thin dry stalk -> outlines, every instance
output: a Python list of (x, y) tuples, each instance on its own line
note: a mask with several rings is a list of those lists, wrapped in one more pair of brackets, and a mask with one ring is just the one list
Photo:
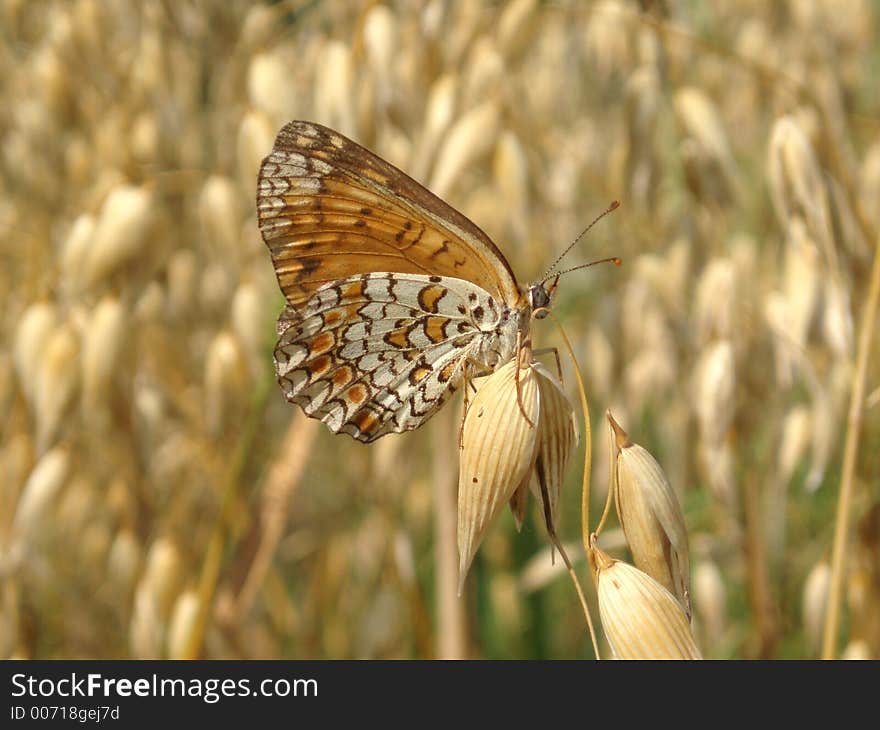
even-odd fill
[[(609, 481), (606, 496), (606, 502), (598, 525), (593, 534), (597, 540), (603, 529), (608, 516), (610, 512), (615, 485), (617, 478), (617, 461), (614, 436), (612, 434), (609, 438)], [(610, 410), (606, 410), (606, 419), (611, 416)]]
[(299, 484), (310, 454), (319, 422), (308, 418), (298, 409), (292, 418), (284, 438), (280, 442), (277, 451), (279, 455), (270, 468), (264, 489), (260, 542), (242, 587), (236, 599), (233, 616), (236, 621), (241, 620), (248, 612), (256, 595), (263, 583), (287, 521), (291, 499)]
[(227, 476), (220, 504), (202, 566), (197, 589), (198, 608), (192, 624), (191, 632), (182, 646), (179, 659), (198, 659), (201, 655), (210, 612), (221, 572), (223, 558), (235, 507), (238, 501), (238, 490), (241, 480), (241, 476), (251, 449), (270, 389), (275, 383), (264, 378), (255, 394), (249, 416), (241, 432), (227, 472)]
[(853, 378), (842, 469), (841, 483), (837, 506), (831, 566), (831, 577), (826, 618), (823, 635), (822, 654), (823, 659), (833, 659), (836, 654), (838, 627), (843, 586), (844, 558), (849, 529), (854, 476), (864, 404), (868, 362), (880, 296), (880, 237), (878, 237), (872, 270), (868, 296), (860, 329), (855, 373)]
[(457, 541), (457, 473), (453, 466), (454, 462), (448, 458), (454, 440), (448, 434), (457, 432), (447, 413), (440, 413), (435, 419), (446, 423), (435, 423), (433, 434), (434, 441), (432, 474), (434, 529), (434, 558), (436, 573), (435, 581), (437, 622), (435, 651), (437, 659), (464, 659), (467, 655), (467, 640), (465, 604), (458, 595), (459, 571), (459, 559)]
[(582, 488), (581, 516), (582, 538), (585, 551), (588, 555), (591, 549), (589, 526), (589, 508), (591, 465), (591, 431), (589, 409), (584, 384), (571, 343), (555, 314), (549, 310), (545, 310), (548, 316), (552, 318), (562, 337), (573, 366), (578, 387), (584, 419), (584, 437), (585, 449)]
[[(572, 363), (578, 386), (579, 395), (581, 402), (584, 420), (584, 446), (585, 450), (582, 489), (582, 541), (587, 555), (591, 555), (591, 538), (589, 534), (589, 507), (591, 463), (591, 450), (592, 446), (589, 410), (583, 379), (570, 341), (556, 316), (549, 310), (544, 310), (552, 319), (561, 335)], [(601, 658), (591, 615), (578, 580), (569, 560), (557, 538), (555, 543), (566, 564), (570, 576), (573, 582), (583, 609), (591, 638), (596, 658)]]
[(551, 542), (560, 554), (562, 558), (573, 584), (583, 611), (588, 626), (595, 658), (601, 660), (601, 655), (599, 651), (597, 640), (591, 616), (587, 602), (576, 573), (570, 560), (561, 542), (555, 533), (550, 533)]
[(759, 659), (770, 659), (774, 655), (778, 641), (779, 623), (775, 609), (776, 603), (771, 595), (768, 570), (766, 545), (762, 529), (757, 480), (753, 475), (745, 478), (743, 499), (745, 522), (745, 549), (750, 601), (757, 631), (758, 647), (756, 652)]

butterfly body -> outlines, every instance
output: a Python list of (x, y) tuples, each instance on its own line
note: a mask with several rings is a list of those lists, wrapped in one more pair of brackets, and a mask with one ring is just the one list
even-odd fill
[(549, 295), (542, 283), (522, 290), (502, 253), (476, 225), (396, 168), (336, 132), (310, 122), (291, 122), (278, 134), (273, 151), (263, 160), (258, 181), (257, 204), (261, 233), (270, 250), (279, 284), (288, 301), (278, 320), (279, 340), (275, 350), (276, 375), (287, 399), (301, 406), (306, 414), (324, 421), (332, 429), (368, 443), (385, 434), (415, 429), (439, 410), (466, 378), (490, 372), (511, 359), (528, 336), (533, 309), (549, 305)]

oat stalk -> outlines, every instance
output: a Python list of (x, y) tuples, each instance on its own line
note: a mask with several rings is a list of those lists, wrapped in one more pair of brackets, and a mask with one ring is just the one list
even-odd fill
[(457, 475), (453, 462), (438, 455), (450, 453), (453, 443), (458, 444), (448, 435), (453, 432), (452, 420), (449, 413), (440, 413), (437, 418), (444, 419), (443, 426), (434, 429), (434, 456), (432, 464), (432, 483), (434, 543), (433, 547), (435, 571), (434, 582), (435, 593), (434, 600), (436, 615), (435, 656), (439, 659), (466, 659), (468, 650), (468, 632), (465, 602), (460, 599), (458, 591), (459, 579), (459, 558), (456, 527), (457, 511)]
[(229, 527), (232, 520), (231, 512), (235, 504), (242, 473), (247, 462), (267, 400), (270, 386), (274, 386), (274, 382), (263, 378), (254, 396), (252, 408), (240, 435), (228, 469), (220, 505), (202, 565), (197, 594), (199, 607), (180, 659), (197, 659), (201, 655), (210, 612), (220, 575), (224, 553), (228, 546)]
[[(582, 539), (587, 556), (591, 552), (589, 530), (589, 507), (591, 463), (591, 432), (588, 403), (582, 376), (570, 341), (557, 317), (549, 310), (544, 310), (552, 318), (560, 333), (573, 366), (583, 413), (584, 423), (584, 443), (585, 449), (582, 488)], [(581, 587), (574, 570), (559, 540), (555, 538), (554, 543), (562, 556), (579, 598), (583, 610), (590, 634), (596, 659), (601, 659), (592, 618)]]
[[(609, 439), (609, 480), (604, 509), (593, 536), (596, 540), (600, 534), (610, 512), (611, 505), (617, 479), (617, 456), (615, 440), (613, 434)], [(611, 418), (610, 410), (606, 410), (606, 417)], [(593, 540), (591, 537), (590, 543), (592, 546)]]
[(854, 477), (865, 398), (865, 387), (870, 350), (880, 296), (880, 237), (878, 237), (875, 252), (867, 301), (860, 329), (855, 372), (853, 379), (843, 460), (840, 489), (837, 506), (831, 564), (831, 573), (827, 612), (823, 635), (822, 656), (825, 660), (835, 658), (843, 584), (844, 557), (849, 530)]
[(242, 620), (247, 614), (264, 582), (286, 525), (292, 496), (297, 488), (310, 455), (312, 443), (317, 432), (317, 421), (307, 418), (297, 411), (292, 418), (285, 435), (276, 451), (277, 455), (269, 470), (263, 491), (259, 545), (254, 556), (245, 579), (235, 601), (234, 614), (236, 621)]

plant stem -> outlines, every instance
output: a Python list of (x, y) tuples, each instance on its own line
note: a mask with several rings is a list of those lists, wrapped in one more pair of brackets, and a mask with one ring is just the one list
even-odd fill
[(615, 433), (613, 424), (614, 423), (610, 410), (606, 410), (606, 417), (609, 422), (610, 433), (609, 438), (609, 482), (606, 497), (606, 502), (598, 525), (594, 533), (597, 540), (600, 535), (610, 511), (611, 502), (613, 497), (617, 480), (617, 447), (615, 443)]
[[(563, 339), (573, 366), (578, 385), (578, 389), (584, 418), (585, 447), (582, 489), (582, 521), (581, 528), (583, 545), (589, 559), (591, 549), (589, 530), (589, 510), (591, 459), (591, 430), (588, 404), (584, 384), (576, 358), (570, 341), (556, 316), (550, 310), (545, 310), (555, 323)], [(559, 540), (554, 537), (554, 541), (565, 563), (570, 576), (573, 582), (583, 609), (592, 641), (596, 659), (601, 659), (591, 615), (582, 590), (574, 570)], [(591, 564), (588, 559), (587, 564)]]
[[(445, 418), (442, 427), (435, 426), (433, 440), (432, 486), (434, 509), (435, 604), (437, 620), (435, 655), (437, 659), (466, 659), (468, 651), (467, 617), (465, 611), (466, 602), (458, 595), (459, 575), (458, 551), (456, 525), (457, 521), (457, 475), (452, 464), (447, 455), (458, 446), (458, 428), (453, 425), (449, 415), (438, 414), (438, 418)], [(447, 435), (454, 432), (456, 436), (454, 441)]]
[(292, 497), (298, 486), (311, 452), (312, 443), (317, 433), (318, 421), (308, 418), (298, 410), (291, 420), (286, 433), (276, 450), (277, 455), (269, 470), (262, 491), (262, 503), (260, 527), (260, 541), (242, 586), (236, 597), (233, 615), (237, 623), (246, 616), (265, 580), (286, 525)]
[(269, 390), (270, 379), (263, 379), (254, 394), (252, 407), (240, 434), (228, 466), (220, 504), (202, 564), (198, 587), (198, 609), (193, 627), (187, 639), (181, 659), (197, 659), (201, 656), (211, 608), (220, 575), (233, 508), (241, 477), (247, 462), (265, 406)]
[(596, 635), (588, 605), (576, 574), (571, 563), (560, 542), (555, 540), (556, 547), (564, 561), (569, 575), (573, 583), (583, 610), (588, 627), (595, 657), (598, 661), (602, 659), (599, 651)]
[(588, 555), (591, 549), (589, 532), (589, 507), (591, 464), (591, 430), (588, 404), (584, 384), (576, 358), (570, 341), (556, 316), (549, 310), (544, 310), (553, 319), (563, 339), (573, 366), (578, 385), (578, 389), (584, 418), (585, 447), (582, 490), (582, 502), (581, 506), (582, 516), (582, 540), (585, 551)]
[(831, 659), (835, 657), (843, 585), (844, 555), (848, 536), (854, 476), (865, 397), (865, 386), (870, 349), (880, 297), (880, 237), (878, 237), (875, 252), (867, 301), (860, 329), (855, 372), (853, 379), (840, 486), (837, 508), (831, 565), (831, 573), (828, 603), (823, 635), (822, 654), (823, 659)]

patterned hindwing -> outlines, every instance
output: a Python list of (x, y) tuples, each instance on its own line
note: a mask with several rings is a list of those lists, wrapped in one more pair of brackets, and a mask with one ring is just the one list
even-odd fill
[(444, 277), (379, 272), (352, 277), (321, 287), (298, 312), (299, 319), (287, 320), (275, 350), (276, 374), (287, 399), (301, 406), (306, 414), (325, 422), (333, 432), (345, 432), (366, 444), (388, 433), (415, 429), (433, 415), (459, 386), (466, 366), (492, 368), (500, 357), (510, 357), (515, 339), (515, 318), (486, 291), (466, 281)]
[(365, 272), (395, 272), (452, 277), (472, 282), (511, 307), (517, 305), (521, 294), (508, 262), (484, 232), (466, 218), (400, 170), (340, 134), (317, 124), (294, 120), (279, 132), (272, 151), (263, 161), (259, 173), (256, 201), (260, 231), (271, 253), (279, 284), (289, 304), (298, 309), (322, 286)]

